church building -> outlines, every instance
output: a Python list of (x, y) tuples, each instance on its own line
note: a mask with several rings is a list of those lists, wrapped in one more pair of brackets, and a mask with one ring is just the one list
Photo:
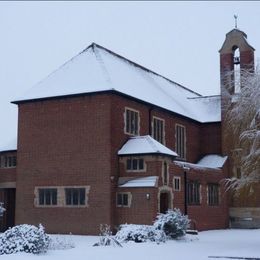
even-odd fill
[(164, 213), (169, 209), (178, 208), (191, 219), (191, 228), (200, 230), (219, 229), (244, 225), (248, 227), (260, 224), (260, 203), (251, 205), (249, 201), (241, 203), (231, 198), (225, 190), (223, 179), (238, 173), (239, 167), (235, 161), (231, 146), (223, 141), (224, 123), (227, 102), (232, 102), (232, 96), (240, 92), (234, 87), (228, 87), (224, 75), (228, 72), (232, 72), (237, 65), (253, 70), (254, 66), (254, 48), (248, 44), (246, 34), (238, 29), (234, 29), (227, 34), (224, 43), (220, 50), (221, 95), (203, 96), (167, 78), (94, 43), (59, 68), (13, 103), (18, 106), (18, 132), (17, 141), (9, 145), (0, 144), (0, 198), (6, 210), (0, 221), (0, 230), (19, 224), (43, 224), (48, 233), (98, 234), (100, 224), (109, 224), (113, 229), (124, 223), (135, 224), (152, 224), (158, 213)]

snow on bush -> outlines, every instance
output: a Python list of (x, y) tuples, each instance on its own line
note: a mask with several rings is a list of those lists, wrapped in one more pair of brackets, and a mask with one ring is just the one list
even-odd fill
[(106, 224), (104, 225), (101, 224), (100, 227), (100, 238), (99, 242), (94, 244), (93, 246), (110, 246), (110, 245), (122, 247), (122, 245), (117, 240), (117, 239), (112, 236), (112, 232), (109, 225)]
[(154, 226), (156, 229), (164, 231), (167, 237), (175, 239), (184, 236), (186, 233), (186, 231), (189, 226), (190, 221), (187, 216), (183, 215), (179, 209), (176, 209), (172, 210), (168, 210), (167, 213), (158, 215), (154, 223)]
[(157, 229), (156, 230), (154, 226), (146, 225), (122, 224), (124, 225), (120, 225), (119, 230), (116, 235), (115, 238), (121, 242), (133, 241), (136, 242), (145, 242), (150, 241), (160, 243), (160, 242), (164, 242), (166, 241), (166, 237), (164, 231)]
[(0, 235), (0, 254), (10, 254), (20, 252), (24, 252), (38, 254), (43, 253), (47, 251), (50, 239), (48, 235), (45, 233), (44, 228), (40, 223), (39, 227), (31, 225), (23, 224), (25, 225), (19, 225), (9, 229)]

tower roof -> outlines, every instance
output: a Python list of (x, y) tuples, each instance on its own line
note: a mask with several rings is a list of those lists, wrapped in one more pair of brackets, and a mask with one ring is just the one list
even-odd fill
[(229, 53), (233, 52), (234, 49), (233, 48), (234, 46), (238, 47), (240, 51), (244, 51), (249, 50), (254, 51), (255, 49), (248, 43), (247, 38), (247, 34), (242, 31), (236, 28), (234, 28), (226, 34), (226, 38), (220, 50), (218, 51), (222, 54), (225, 53)]

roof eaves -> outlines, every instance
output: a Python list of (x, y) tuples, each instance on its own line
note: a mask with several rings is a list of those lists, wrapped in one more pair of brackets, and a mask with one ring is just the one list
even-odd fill
[(204, 170), (208, 169), (212, 170), (221, 171), (221, 168), (217, 167), (212, 167), (202, 166), (198, 164), (191, 163), (180, 161), (174, 161), (175, 165), (179, 166), (180, 167), (186, 167), (190, 168), (189, 167), (193, 169), (206, 169)]
[(5, 150), (0, 150), (0, 154), (3, 153), (17, 152), (17, 149), (9, 149)]
[(163, 155), (161, 156), (167, 156), (172, 158), (176, 158), (176, 156), (175, 155), (171, 155), (166, 153), (158, 152), (151, 152), (147, 153), (131, 153), (119, 154), (118, 152), (118, 156), (122, 157), (135, 156), (148, 156), (150, 155), (159, 156)]
[(73, 94), (69, 94), (54, 96), (38, 98), (34, 98), (25, 100), (20, 100), (12, 101), (10, 102), (17, 105), (18, 104), (20, 104), (33, 102), (37, 102), (49, 100), (53, 100), (67, 98), (75, 97), (84, 96), (92, 95), (101, 94), (114, 91), (113, 89), (109, 89), (107, 90), (103, 90), (99, 91), (89, 92)]
[(148, 104), (156, 108), (161, 109), (170, 113), (172, 113), (181, 117), (192, 121), (198, 123), (202, 124), (207, 123), (217, 123), (221, 122), (221, 120), (217, 121), (200, 121), (186, 116), (170, 110), (151, 103), (126, 94), (114, 89), (110, 89), (106, 90), (91, 92), (87, 92), (83, 93), (71, 94), (57, 96), (38, 98), (34, 98), (25, 100), (21, 100), (11, 101), (12, 104), (17, 104), (15, 105), (33, 102), (39, 102), (49, 100), (54, 100), (58, 99), (75, 97), (92, 95), (108, 93), (113, 93), (124, 97), (129, 98), (137, 102), (140, 102), (147, 105)]
[(193, 97), (187, 97), (187, 99), (197, 99), (210, 98), (214, 98), (221, 97), (221, 95), (217, 94), (219, 95), (211, 95), (207, 96)]

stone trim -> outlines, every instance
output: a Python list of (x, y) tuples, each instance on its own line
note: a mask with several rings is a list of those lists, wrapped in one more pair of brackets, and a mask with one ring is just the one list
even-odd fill
[(11, 188), (16, 188), (16, 182), (2, 182), (4, 183), (0, 183), (0, 189)]
[[(34, 191), (34, 206), (38, 208), (54, 208), (58, 207), (75, 208), (84, 208), (89, 207), (88, 198), (89, 196), (90, 186), (35, 186)], [(85, 188), (85, 205), (66, 205), (65, 190), (65, 188)], [(39, 205), (39, 189), (54, 189), (52, 188), (57, 189), (57, 205)]]
[(158, 193), (157, 198), (158, 204), (157, 202), (158, 206), (157, 204), (158, 208), (158, 212), (160, 212), (160, 197), (161, 193), (168, 193), (169, 195), (169, 209), (173, 209), (173, 201), (174, 197), (173, 193), (172, 188), (171, 188), (167, 186), (162, 186), (158, 188)]

